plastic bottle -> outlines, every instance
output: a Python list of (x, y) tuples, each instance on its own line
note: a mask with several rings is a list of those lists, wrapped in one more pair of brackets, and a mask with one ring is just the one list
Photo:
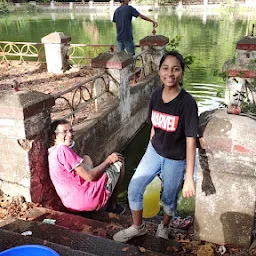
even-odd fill
[(155, 216), (159, 213), (160, 207), (160, 197), (161, 185), (161, 181), (158, 176), (156, 176), (151, 183), (147, 186), (145, 191), (144, 194), (143, 216), (145, 218), (151, 218)]

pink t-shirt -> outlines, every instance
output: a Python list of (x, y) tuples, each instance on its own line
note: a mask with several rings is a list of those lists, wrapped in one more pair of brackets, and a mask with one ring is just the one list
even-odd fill
[(110, 192), (106, 190), (105, 186), (107, 182), (107, 176), (105, 172), (98, 180), (89, 182), (85, 180), (78, 175), (74, 169), (84, 160), (76, 154), (72, 149), (65, 145), (61, 145), (59, 146), (50, 148), (48, 151), (48, 155), (50, 176), (53, 183), (55, 187), (57, 193), (61, 199), (65, 207), (71, 210), (76, 211), (87, 211), (98, 210), (106, 204)]

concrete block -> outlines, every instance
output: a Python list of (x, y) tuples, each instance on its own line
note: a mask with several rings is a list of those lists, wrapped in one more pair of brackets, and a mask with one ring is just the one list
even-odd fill
[(254, 217), (256, 197), (256, 145), (255, 141), (256, 133), (256, 124), (255, 120), (242, 116), (226, 114), (226, 110), (221, 109), (201, 114), (200, 119), (204, 137), (207, 145), (206, 149), (200, 149), (198, 175), (196, 193), (195, 222), (195, 238), (219, 244), (232, 244), (249, 248), (251, 241), (254, 222)]

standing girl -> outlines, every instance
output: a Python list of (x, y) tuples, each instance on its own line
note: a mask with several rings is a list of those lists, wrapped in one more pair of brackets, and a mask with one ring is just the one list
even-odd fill
[(160, 61), (159, 68), (159, 73), (160, 79), (163, 85), (153, 91), (150, 102), (149, 109), (149, 118), (152, 124), (150, 139), (147, 149), (137, 168), (130, 182), (128, 190), (129, 205), (132, 213), (133, 221), (133, 225), (126, 229), (120, 231), (114, 235), (113, 239), (120, 242), (126, 242), (132, 238), (146, 234), (147, 230), (145, 224), (142, 220), (143, 204), (143, 195), (146, 187), (159, 173), (161, 177), (163, 189), (162, 194), (163, 209), (164, 213), (162, 222), (159, 224), (156, 235), (168, 240), (169, 229), (169, 225), (171, 218), (175, 213), (177, 205), (177, 198), (185, 173), (185, 179), (182, 192), (184, 197), (190, 197), (195, 195), (195, 186), (193, 178), (196, 150), (196, 139), (198, 132), (198, 110), (197, 105), (193, 97), (181, 87), (181, 83), (184, 73), (185, 67), (185, 63), (182, 55), (175, 51), (170, 51), (165, 54)]

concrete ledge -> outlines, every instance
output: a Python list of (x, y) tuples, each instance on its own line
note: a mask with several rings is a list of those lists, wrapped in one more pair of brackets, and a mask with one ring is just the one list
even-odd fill
[(27, 236), (23, 236), (18, 233), (13, 232), (6, 230), (4, 230), (0, 229), (0, 251), (3, 251), (11, 248), (16, 246), (33, 244), (46, 246), (54, 250), (62, 256), (97, 256), (94, 254), (90, 253), (72, 249), (69, 247), (53, 243), (48, 241), (33, 237)]
[[(89, 253), (90, 254), (102, 256), (108, 255), (109, 256), (114, 256), (118, 255), (123, 256), (128, 254), (133, 255), (142, 255), (153, 256), (158, 255), (160, 256), (165, 254), (157, 252), (153, 252), (147, 249), (142, 253), (137, 246), (130, 245), (116, 242), (112, 240), (107, 239), (88, 234), (86, 225), (81, 227), (85, 227), (84, 228), (83, 232), (79, 232), (71, 231), (69, 229), (61, 227), (57, 225), (48, 224), (37, 222), (30, 222), (19, 220), (2, 227), (2, 229), (9, 230), (9, 231), (19, 233), (19, 234), (28, 230), (32, 231), (33, 238), (38, 238), (38, 239), (70, 248), (73, 250), (77, 250)], [(101, 229), (104, 234), (105, 232), (106, 224), (101, 223)], [(91, 229), (93, 230), (96, 226), (92, 226)], [(62, 215), (62, 219), (64, 219), (64, 215)], [(108, 224), (106, 225), (110, 228), (111, 228)], [(75, 218), (74, 216), (73, 220), (74, 222)], [(69, 221), (67, 218), (65, 220)]]

